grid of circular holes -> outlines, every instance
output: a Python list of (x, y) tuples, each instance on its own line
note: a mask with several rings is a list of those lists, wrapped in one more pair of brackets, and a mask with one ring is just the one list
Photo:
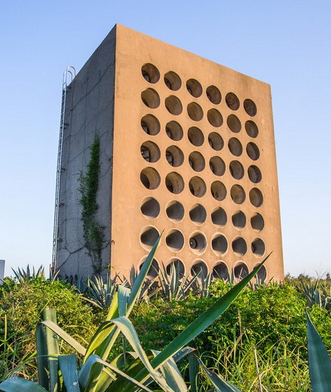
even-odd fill
[(173, 146), (168, 147), (166, 151), (166, 159), (169, 164), (174, 167), (177, 167), (183, 164), (184, 158), (183, 152), (177, 146), (171, 145)]
[(160, 212), (160, 206), (157, 200), (151, 197), (148, 197), (144, 199), (142, 204), (141, 207), (141, 211), (144, 216), (148, 218), (153, 219), (157, 218)]
[(189, 245), (193, 253), (198, 254), (202, 254), (206, 248), (206, 239), (203, 233), (199, 232), (196, 232), (192, 234), (189, 239)]
[(234, 274), (235, 278), (240, 279), (240, 280), (246, 277), (249, 273), (249, 271), (247, 265), (242, 262), (239, 262), (235, 265), (234, 270)]
[(157, 240), (159, 236), (159, 232), (158, 231), (155, 227), (149, 226), (148, 226), (144, 228), (142, 234), (141, 232), (140, 240), (143, 245), (144, 248), (148, 250), (152, 248)]
[(220, 112), (216, 109), (209, 109), (207, 113), (207, 118), (210, 124), (215, 127), (220, 127), (223, 123), (223, 118)]
[(235, 228), (239, 229), (243, 229), (246, 225), (246, 218), (245, 214), (241, 211), (237, 211), (232, 217), (232, 222)]
[(222, 176), (225, 172), (225, 164), (223, 160), (219, 157), (218, 156), (214, 156), (210, 159), (209, 164), (209, 166), (213, 174), (218, 176)]
[(237, 138), (230, 138), (228, 143), (228, 147), (231, 153), (235, 156), (240, 156), (242, 153), (242, 146), (240, 142)]
[(232, 200), (237, 204), (241, 204), (244, 202), (246, 197), (245, 192), (242, 186), (241, 186), (237, 184), (233, 185), (230, 192)]
[(166, 73), (164, 77), (164, 81), (166, 85), (170, 90), (175, 91), (179, 90), (181, 86), (182, 83), (180, 77), (175, 73), (176, 72), (170, 71)]
[(251, 218), (251, 225), (254, 230), (258, 231), (262, 231), (264, 227), (264, 221), (263, 217), (259, 213), (255, 213)]
[(160, 99), (158, 94), (154, 89), (148, 88), (141, 93), (141, 98), (144, 104), (148, 107), (153, 109), (157, 108), (160, 104)]
[(265, 245), (262, 239), (258, 238), (254, 239), (251, 245), (251, 249), (253, 254), (257, 256), (263, 256), (263, 255), (265, 252)]
[(160, 182), (160, 175), (154, 168), (148, 167), (142, 170), (140, 174), (140, 179), (142, 183), (146, 188), (151, 190), (155, 189), (159, 186)]
[(248, 168), (248, 175), (250, 180), (254, 183), (258, 183), (261, 181), (262, 177), (261, 171), (260, 170), (257, 166), (253, 165)]
[(166, 209), (166, 214), (167, 216), (171, 221), (178, 222), (182, 220), (184, 216), (184, 208), (182, 204), (180, 202), (176, 201), (170, 201), (167, 206)]
[(245, 99), (244, 102), (244, 108), (247, 114), (251, 116), (251, 117), (255, 116), (257, 112), (257, 108), (255, 103), (250, 99)]
[(209, 134), (208, 139), (209, 144), (213, 150), (214, 149), (216, 151), (220, 151), (223, 147), (224, 146), (224, 142), (222, 138), (218, 133), (214, 132), (213, 132)]
[(220, 207), (218, 207), (212, 212), (211, 217), (213, 224), (221, 227), (225, 226), (227, 222), (227, 215), (224, 209)]
[(171, 229), (167, 235), (166, 240), (167, 247), (168, 246), (173, 252), (179, 251), (183, 248), (184, 244), (184, 237), (182, 233), (179, 230), (173, 229), (172, 230)]
[(183, 136), (183, 130), (180, 124), (174, 121), (171, 121), (167, 123), (166, 128), (166, 133), (171, 140), (177, 141), (181, 140)]
[[(159, 275), (159, 265), (156, 259), (153, 259), (151, 267), (150, 267), (146, 277), (147, 277), (147, 279), (151, 280), (155, 278)], [(140, 269), (142, 268), (143, 264), (144, 263), (142, 263), (139, 268)], [(144, 262), (146, 260), (145, 258)]]
[(260, 207), (263, 203), (263, 197), (262, 193), (259, 189), (255, 188), (253, 188), (249, 193), (249, 198), (252, 205), (256, 207)]
[(221, 201), (225, 199), (227, 193), (226, 188), (222, 182), (218, 181), (214, 181), (211, 185), (211, 193), (215, 200)]
[(191, 220), (198, 225), (202, 224), (205, 222), (207, 215), (205, 208), (200, 204), (196, 204), (190, 209), (189, 214)]
[(214, 252), (218, 255), (223, 255), (228, 249), (228, 244), (227, 240), (225, 236), (221, 234), (218, 234), (214, 236), (212, 240), (212, 248)]
[(149, 135), (156, 135), (159, 133), (160, 129), (160, 124), (158, 120), (155, 116), (148, 114), (141, 119), (141, 126), (144, 132), (148, 134)]
[(259, 132), (258, 129), (257, 125), (252, 121), (246, 121), (245, 126), (246, 131), (247, 135), (253, 138), (255, 138), (257, 137)]
[(183, 108), (182, 107), (181, 101), (175, 96), (170, 96), (165, 99), (165, 105), (167, 109), (169, 112), (170, 113), (174, 115), (178, 115), (182, 113)]
[[(267, 271), (265, 267), (266, 266), (262, 266), (259, 271), (258, 271), (256, 276), (258, 280), (258, 282), (262, 283), (262, 285), (265, 281), (267, 276)], [(259, 265), (259, 264), (254, 267), (254, 271)]]
[(180, 280), (181, 279), (184, 277), (185, 273), (185, 267), (182, 261), (181, 260), (176, 258), (177, 259), (172, 259), (168, 265), (167, 264), (166, 270), (168, 275), (171, 276), (176, 272), (176, 273)]
[(220, 103), (222, 98), (221, 94), (219, 90), (216, 86), (212, 85), (207, 88), (206, 92), (207, 98), (208, 96), (209, 101), (216, 105)]
[(201, 96), (202, 92), (202, 87), (200, 83), (195, 79), (190, 79), (186, 82), (186, 86), (187, 90), (192, 96), (197, 98)]
[(194, 276), (198, 276), (198, 278), (202, 279), (207, 277), (208, 273), (208, 269), (204, 261), (200, 260), (197, 260), (193, 265), (191, 268), (191, 275)]
[(195, 121), (200, 121), (203, 117), (203, 111), (201, 107), (201, 106), (194, 102), (191, 102), (187, 107), (187, 111), (190, 118)]
[(167, 188), (171, 193), (178, 194), (182, 192), (184, 188), (184, 183), (183, 179), (179, 174), (175, 172), (170, 172), (166, 177), (166, 186)]
[(234, 252), (235, 253), (239, 255), (244, 255), (247, 251), (247, 245), (245, 240), (241, 237), (236, 237), (232, 242), (232, 248)]
[(232, 161), (229, 166), (230, 172), (233, 178), (238, 179), (238, 180), (243, 178), (244, 174), (244, 169), (242, 165), (239, 161)]
[(199, 128), (195, 127), (191, 127), (188, 131), (188, 138), (192, 145), (197, 146), (197, 147), (202, 145), (204, 141), (204, 136), (202, 132)]
[(141, 156), (148, 162), (156, 162), (159, 160), (160, 156), (160, 151), (158, 146), (154, 143), (150, 141), (143, 143), (140, 148), (141, 154)]
[(206, 186), (204, 181), (199, 177), (195, 176), (196, 177), (191, 178), (189, 182), (189, 187), (191, 194), (197, 197), (202, 197), (205, 195), (206, 191)]
[(227, 124), (230, 130), (235, 133), (239, 133), (241, 129), (241, 123), (237, 116), (236, 116), (232, 114), (228, 116), (227, 120)]
[(160, 74), (158, 70), (153, 64), (147, 63), (148, 64), (144, 64), (141, 69), (142, 75), (146, 81), (147, 81), (150, 83), (154, 83), (158, 82), (159, 78), (160, 78)]
[(228, 280), (229, 278), (229, 273), (227, 265), (223, 262), (219, 262), (213, 267), (213, 271), (212, 272), (213, 278), (218, 279)]
[(246, 149), (247, 154), (251, 159), (255, 161), (256, 160), (260, 157), (260, 153), (258, 148), (256, 144), (251, 142), (247, 144)]
[(196, 151), (193, 151), (189, 156), (189, 164), (193, 170), (197, 172), (201, 172), (205, 167), (205, 162), (204, 158), (202, 154)]
[(225, 98), (227, 106), (232, 110), (238, 110), (240, 103), (238, 97), (233, 93), (228, 93)]

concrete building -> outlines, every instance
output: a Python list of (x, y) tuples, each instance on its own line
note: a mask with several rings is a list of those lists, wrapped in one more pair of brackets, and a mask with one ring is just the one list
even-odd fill
[(197, 272), (211, 272), (223, 278), (232, 273), (238, 278), (249, 272), (272, 251), (273, 253), (260, 273), (260, 278), (283, 280), (283, 265), (278, 187), (270, 85), (170, 45), (117, 24), (65, 90), (63, 113), (60, 159), (58, 174), (57, 222), (54, 240), (55, 254), (53, 266), (65, 278), (87, 277), (93, 274), (92, 261), (84, 245), (79, 174), (86, 173), (91, 157), (91, 148), (97, 136), (100, 143), (100, 169), (96, 218), (105, 235), (102, 247), (102, 274), (110, 269), (112, 276), (116, 273), (128, 276), (132, 267), (138, 270), (159, 234), (164, 233), (154, 261), (155, 270), (177, 262), (185, 275)]

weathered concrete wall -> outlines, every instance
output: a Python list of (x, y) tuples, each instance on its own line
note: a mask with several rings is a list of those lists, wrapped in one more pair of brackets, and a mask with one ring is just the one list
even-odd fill
[[(0, 260), (0, 280), (2, 280), (4, 278), (5, 264), (5, 260)], [(1, 285), (1, 282), (0, 283)]]

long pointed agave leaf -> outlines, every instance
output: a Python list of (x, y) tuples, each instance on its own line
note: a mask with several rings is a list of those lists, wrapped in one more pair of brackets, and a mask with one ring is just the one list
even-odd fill
[(9, 378), (1, 383), (0, 384), (0, 391), (7, 392), (47, 392), (47, 389), (43, 388), (41, 385), (37, 384), (34, 382), (21, 378)]
[(307, 320), (308, 342), (308, 350), (309, 370), (312, 388), (314, 392), (331, 392), (331, 362), (324, 344), (323, 343), (321, 338), (310, 319), (308, 314), (306, 314)]
[(66, 388), (66, 392), (80, 392), (79, 384), (78, 379), (77, 362), (76, 357), (75, 355), (61, 355), (58, 357), (59, 363), (59, 365), (63, 379), (64, 384)]

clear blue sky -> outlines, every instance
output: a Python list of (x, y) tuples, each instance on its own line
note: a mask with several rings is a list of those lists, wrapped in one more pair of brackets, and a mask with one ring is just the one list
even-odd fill
[(280, 193), (285, 271), (295, 275), (306, 273), (313, 276), (331, 270), (331, 153), (331, 98), (331, 0), (291, 0), (269, 1), (261, 0), (167, 1), (99, 0), (89, 1), (1, 0), (0, 5), (0, 133), (0, 259), (6, 259), (6, 273), (11, 275), (11, 268), (47, 265), (51, 263), (55, 179), (60, 110), (62, 74), (67, 65), (74, 65), (78, 71), (114, 25), (119, 23), (271, 84), (272, 92)]

